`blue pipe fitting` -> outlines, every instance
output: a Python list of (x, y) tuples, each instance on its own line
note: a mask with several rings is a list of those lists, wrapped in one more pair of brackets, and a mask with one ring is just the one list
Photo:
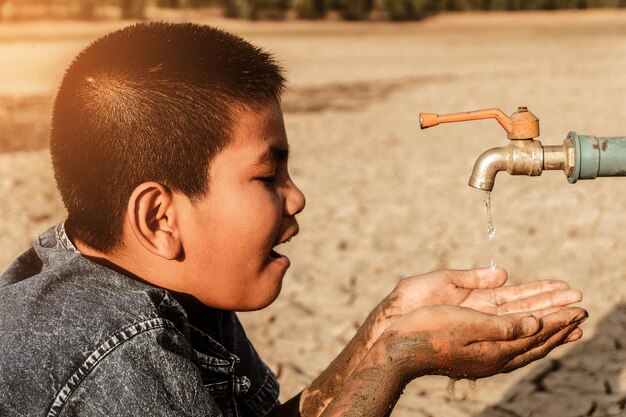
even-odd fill
[(567, 137), (566, 141), (570, 140), (574, 148), (575, 158), (575, 162), (573, 172), (568, 177), (569, 183), (574, 183), (580, 179), (593, 179), (597, 177), (611, 177), (626, 176), (626, 137), (599, 137), (588, 135), (579, 135), (574, 132), (570, 132)]

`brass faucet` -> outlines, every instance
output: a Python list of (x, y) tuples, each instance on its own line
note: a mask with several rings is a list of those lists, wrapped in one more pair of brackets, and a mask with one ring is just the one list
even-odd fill
[(507, 133), (507, 137), (510, 141), (508, 146), (489, 149), (478, 157), (469, 180), (469, 185), (475, 188), (488, 191), (493, 190), (496, 174), (500, 171), (506, 171), (512, 175), (540, 176), (543, 170), (563, 170), (567, 178), (572, 178), (576, 161), (575, 146), (570, 133), (562, 145), (550, 146), (542, 146), (541, 142), (534, 139), (539, 136), (539, 119), (525, 107), (519, 107), (517, 111), (509, 117), (498, 108), (442, 115), (430, 113), (420, 113), (420, 125), (422, 129), (445, 123), (495, 118)]

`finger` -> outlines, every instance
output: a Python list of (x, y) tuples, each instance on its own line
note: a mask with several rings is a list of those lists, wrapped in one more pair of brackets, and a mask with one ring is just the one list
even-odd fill
[(498, 305), (519, 300), (547, 292), (556, 290), (569, 289), (569, 284), (563, 281), (555, 280), (544, 280), (507, 287), (504, 287), (494, 290), (494, 297), (497, 305)]
[(532, 311), (529, 313), (538, 318), (540, 319), (550, 314), (552, 314), (558, 312), (563, 307), (552, 307), (554, 308), (550, 308)]
[(532, 336), (509, 341), (487, 341), (476, 343), (472, 346), (479, 352), (484, 352), (484, 354), (505, 359), (504, 365), (499, 372), (509, 372), (513, 370), (545, 356), (553, 349), (560, 344), (564, 343), (571, 333), (586, 317), (586, 311), (576, 308), (568, 308), (567, 311), (561, 311), (548, 316), (548, 320), (541, 320), (546, 322), (539, 332)]
[[(486, 319), (480, 322), (480, 329), (475, 332), (474, 339), (467, 344), (492, 341), (493, 342), (512, 341), (505, 346), (515, 356), (531, 346), (543, 343), (546, 339), (566, 326), (575, 322), (580, 323), (587, 318), (587, 312), (583, 309), (576, 307), (562, 307), (553, 313), (547, 314), (541, 319), (527, 313), (519, 313), (499, 316), (485, 315)], [(517, 340), (527, 338), (530, 340)]]
[[(587, 311), (579, 307), (561, 307), (554, 312), (546, 315), (541, 319), (543, 328), (555, 328), (560, 325), (562, 326), (574, 322), (583, 321), (587, 319), (588, 315)], [(543, 311), (550, 311), (548, 309)]]
[(504, 350), (508, 350), (514, 357), (542, 345), (556, 334), (571, 326), (571, 330), (581, 324), (588, 316), (586, 311), (580, 308), (574, 307), (567, 308), (562, 308), (556, 312), (546, 315), (540, 319), (541, 323), (541, 327), (540, 331), (528, 338), (512, 342), (506, 345)]
[(467, 289), (484, 289), (501, 287), (507, 281), (507, 271), (502, 268), (485, 268), (481, 269), (461, 270), (452, 270), (446, 271), (450, 279), (456, 286)]
[[(565, 343), (576, 328), (587, 316), (586, 311), (578, 308), (566, 308), (547, 316), (543, 319), (544, 325), (535, 335), (510, 341), (487, 341), (473, 344), (472, 348), (476, 349), (477, 354), (481, 354), (492, 359), (499, 372), (509, 372), (545, 356), (558, 345)], [(575, 332), (572, 338), (576, 338)]]
[(570, 341), (578, 340), (582, 335), (582, 331), (577, 327), (578, 323), (572, 323), (555, 333), (543, 343), (513, 358), (505, 367), (504, 372), (510, 372), (546, 356), (556, 347)]
[(510, 341), (528, 337), (536, 334), (541, 328), (539, 319), (526, 313), (499, 316), (485, 315), (488, 318), (480, 323), (480, 330), (475, 331), (473, 340), (469, 343), (478, 343), (488, 341)]
[(505, 314), (523, 312), (527, 312), (555, 307), (562, 307), (582, 300), (582, 294), (579, 290), (565, 289), (564, 289), (545, 292), (526, 298), (501, 304), (497, 308), (497, 314)]
[(578, 327), (573, 330), (565, 341), (564, 343), (569, 343), (574, 342), (580, 339), (583, 335), (584, 334), (582, 329)]

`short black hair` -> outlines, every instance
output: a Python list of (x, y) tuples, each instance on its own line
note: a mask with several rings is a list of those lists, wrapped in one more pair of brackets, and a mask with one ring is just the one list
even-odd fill
[(193, 200), (205, 195), (209, 188), (208, 167), (214, 156), (229, 143), (236, 110), (279, 102), (285, 82), (282, 69), (270, 54), (236, 36), (211, 27), (189, 23), (177, 24), (152, 22), (133, 25), (111, 33), (95, 41), (80, 53), (66, 71), (54, 104), (51, 134), (51, 155), (58, 188), (68, 213), (66, 224), (72, 235), (94, 249), (107, 252), (121, 243), (123, 223), (129, 197), (136, 186), (147, 181), (155, 181), (169, 188), (183, 193)]

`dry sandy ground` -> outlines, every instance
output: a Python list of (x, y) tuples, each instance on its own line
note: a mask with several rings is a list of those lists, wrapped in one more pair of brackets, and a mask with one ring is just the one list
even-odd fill
[[(293, 262), (278, 300), (264, 311), (242, 314), (251, 338), (281, 379), (284, 399), (300, 390), (336, 355), (371, 308), (403, 277), (441, 267), (464, 268), (485, 265), (490, 254), (509, 271), (512, 283), (541, 278), (565, 279), (586, 294), (582, 305), (591, 312), (582, 341), (554, 352), (544, 361), (520, 371), (479, 381), (474, 390), (463, 380), (457, 384), (457, 401), (448, 399), (445, 377), (428, 377), (410, 384), (393, 416), (503, 417), (508, 416), (626, 416), (626, 179), (602, 179), (569, 185), (562, 173), (548, 172), (536, 179), (499, 174), (493, 194), (494, 220), (498, 236), (494, 244), (487, 244), (484, 194), (465, 185), (475, 160), (487, 148), (506, 144), (504, 131), (492, 120), (418, 130), (418, 112), (443, 113), (498, 106), (510, 115), (519, 105), (528, 106), (541, 120), (543, 144), (560, 144), (569, 130), (598, 135), (626, 135), (626, 12), (606, 11), (556, 13), (447, 15), (409, 24), (322, 22), (245, 23), (192, 15), (170, 15), (173, 20), (191, 19), (219, 25), (274, 51), (289, 71), (290, 87), (284, 103), (287, 127), (293, 151), (292, 175), (308, 196), (308, 206), (300, 217), (302, 232), (285, 250)], [(41, 148), (45, 140), (51, 97), (67, 63), (88, 41), (124, 23), (106, 21), (84, 24), (62, 22), (0, 24), (0, 142), (5, 150)], [(0, 153), (0, 265), (2, 269), (45, 228), (63, 219), (63, 209), (55, 192), (46, 150)]]

